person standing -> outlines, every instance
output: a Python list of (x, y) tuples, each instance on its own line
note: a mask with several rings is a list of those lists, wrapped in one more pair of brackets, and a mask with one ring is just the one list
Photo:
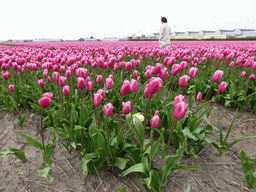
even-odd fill
[(162, 17), (161, 20), (162, 26), (161, 24), (160, 31), (160, 37), (159, 41), (160, 45), (160, 48), (166, 48), (170, 46), (170, 42), (171, 30), (170, 26), (167, 24), (167, 20), (166, 17)]

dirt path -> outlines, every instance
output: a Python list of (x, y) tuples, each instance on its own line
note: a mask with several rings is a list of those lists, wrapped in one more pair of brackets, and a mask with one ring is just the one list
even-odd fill
[[(41, 177), (37, 170), (43, 163), (41, 150), (28, 146), (23, 138), (14, 133), (15, 130), (26, 134), (40, 141), (42, 140), (38, 132), (40, 129), (40, 116), (30, 117), (32, 112), (24, 111), (23, 114), (28, 113), (23, 129), (19, 127), (17, 118), (12, 115), (5, 112), (0, 113), (0, 151), (9, 148), (17, 148), (25, 151), (27, 162), (23, 163), (13, 155), (6, 156), (0, 159), (0, 192), (8, 192), (12, 191), (17, 192), (21, 191), (40, 192), (73, 192), (107, 191), (111, 192), (118, 191), (121, 186), (126, 187), (126, 191), (145, 191), (139, 180), (137, 175), (130, 174), (126, 177), (119, 177), (121, 171), (117, 170), (108, 171), (103, 168), (99, 170), (97, 175), (89, 176), (85, 176), (82, 171), (80, 164), (81, 159), (78, 153), (73, 152), (71, 157), (63, 146), (57, 146), (52, 156), (53, 160), (51, 173), (54, 179), (52, 183), (48, 183), (46, 179)], [(191, 187), (191, 192), (196, 191), (218, 192), (230, 191), (234, 192), (249, 191), (246, 186), (243, 170), (240, 168), (239, 147), (243, 148), (249, 157), (255, 156), (256, 150), (256, 139), (249, 139), (236, 144), (230, 149), (228, 153), (219, 157), (216, 149), (210, 145), (205, 144), (205, 149), (199, 154), (197, 159), (190, 158), (190, 156), (184, 156), (181, 161), (182, 164), (194, 166), (201, 166), (200, 169), (192, 171), (179, 170), (173, 173), (169, 177), (169, 181), (165, 188), (165, 192), (176, 191), (184, 191), (190, 183)], [(248, 112), (239, 113), (229, 137), (228, 143), (238, 138), (248, 135), (256, 134), (256, 117)], [(223, 129), (225, 135), (232, 120), (235, 110), (221, 106), (217, 104), (215, 107), (220, 118)], [(210, 116), (210, 122), (217, 127), (217, 121), (213, 110)], [(50, 131), (45, 131), (45, 137), (46, 143), (51, 141), (51, 136)], [(154, 159), (156, 168), (161, 165), (161, 161)], [(218, 135), (214, 133), (210, 135), (218, 142)], [(255, 189), (250, 191), (256, 191)]]

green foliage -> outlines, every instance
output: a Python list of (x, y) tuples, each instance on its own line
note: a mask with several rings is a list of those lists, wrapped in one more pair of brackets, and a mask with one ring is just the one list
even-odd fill
[(0, 157), (3, 157), (7, 155), (13, 154), (18, 158), (24, 163), (26, 162), (25, 152), (18, 149), (12, 148), (8, 148), (10, 149), (6, 149), (1, 152), (0, 153)]

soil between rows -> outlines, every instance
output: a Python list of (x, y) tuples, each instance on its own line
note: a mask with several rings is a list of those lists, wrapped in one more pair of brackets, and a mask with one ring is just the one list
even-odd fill
[[(23, 163), (13, 155), (9, 155), (0, 159), (0, 192), (19, 191), (42, 192), (53, 192), (58, 191), (65, 192), (76, 191), (87, 192), (96, 191), (100, 192), (106, 191), (111, 192), (118, 191), (120, 187), (125, 187), (127, 191), (146, 191), (139, 181), (139, 177), (134, 174), (130, 174), (125, 177), (118, 177), (123, 172), (119, 170), (108, 170), (101, 168), (96, 175), (90, 176), (85, 176), (82, 171), (80, 164), (81, 159), (78, 153), (73, 151), (71, 157), (63, 146), (57, 146), (52, 155), (53, 162), (51, 174), (54, 179), (52, 183), (48, 183), (46, 179), (40, 176), (37, 168), (43, 165), (41, 150), (28, 146), (23, 138), (14, 133), (14, 131), (19, 131), (41, 141), (41, 137), (39, 133), (40, 127), (40, 116), (30, 117), (33, 111), (23, 111), (23, 114), (28, 113), (22, 129), (17, 125), (18, 121), (17, 117), (5, 112), (0, 113), (0, 151), (9, 148), (15, 148), (24, 150), (27, 158), (27, 162)], [(247, 191), (251, 192), (256, 191), (256, 189), (250, 190), (248, 189), (244, 180), (244, 174), (242, 168), (240, 167), (239, 146), (246, 152), (248, 156), (254, 157), (256, 153), (256, 138), (245, 140), (234, 145), (227, 153), (220, 156), (217, 150), (211, 145), (205, 143), (205, 149), (194, 159), (187, 155), (183, 156), (181, 160), (181, 164), (193, 166), (201, 166), (201, 168), (192, 171), (180, 170), (174, 172), (168, 177), (169, 181), (165, 188), (165, 192), (175, 191), (179, 192), (185, 190), (190, 183), (192, 192), (199, 191), (205, 192), (220, 191), (230, 191), (234, 192)], [(238, 114), (227, 142), (227, 144), (238, 138), (250, 135), (256, 134), (256, 117), (245, 110), (244, 112)], [(215, 108), (218, 114), (223, 130), (225, 136), (236, 110), (216, 104)], [(214, 126), (218, 127), (217, 120), (213, 109), (209, 119)], [(46, 130), (45, 134), (45, 143), (51, 142), (51, 132)], [(161, 159), (155, 158), (154, 163), (156, 168), (160, 167), (162, 163)], [(211, 133), (211, 137), (218, 142), (220, 137), (215, 133)]]

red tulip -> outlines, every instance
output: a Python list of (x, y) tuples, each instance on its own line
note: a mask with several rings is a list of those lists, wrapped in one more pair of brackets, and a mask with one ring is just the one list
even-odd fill
[(223, 71), (219, 70), (218, 70), (213, 74), (212, 79), (212, 81), (216, 83), (217, 82), (221, 79), (224, 73)]
[(14, 85), (9, 85), (9, 90), (10, 92), (14, 92), (15, 90), (15, 89)]
[(196, 100), (198, 100), (198, 101), (202, 100), (202, 95), (200, 91), (197, 95)]
[(105, 116), (111, 116), (113, 112), (113, 105), (110, 103), (109, 103), (105, 105), (104, 108), (104, 112)]
[(126, 115), (130, 113), (131, 111), (131, 102), (129, 101), (125, 102), (127, 103), (123, 102), (122, 105), (123, 103), (123, 107), (122, 111), (124, 115)]
[(120, 90), (121, 95), (125, 96), (128, 95), (129, 91), (130, 93), (130, 82), (127, 80), (126, 79), (123, 83), (123, 84)]
[(70, 94), (70, 90), (69, 86), (64, 86), (63, 90), (63, 94), (66, 96), (68, 96)]
[(38, 100), (39, 105), (43, 108), (48, 108), (49, 107), (51, 103), (51, 99), (48, 97), (42, 97), (42, 98)]
[(42, 79), (40, 80), (38, 80), (38, 85), (41, 87), (45, 86), (44, 85), (44, 80)]
[(219, 92), (224, 92), (226, 88), (228, 85), (228, 83), (227, 83), (223, 81), (222, 81), (219, 86), (218, 89)]

